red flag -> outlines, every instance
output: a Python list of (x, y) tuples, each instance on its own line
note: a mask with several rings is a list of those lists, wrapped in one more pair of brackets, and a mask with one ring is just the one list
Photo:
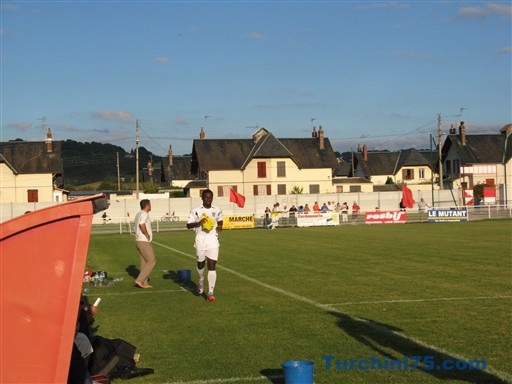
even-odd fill
[(230, 202), (236, 203), (238, 207), (243, 208), (245, 204), (245, 197), (242, 195), (238, 193), (231, 188), (230, 189)]
[(415, 203), (415, 200), (413, 199), (412, 192), (406, 185), (403, 185), (402, 188), (402, 202), (405, 208), (413, 208)]

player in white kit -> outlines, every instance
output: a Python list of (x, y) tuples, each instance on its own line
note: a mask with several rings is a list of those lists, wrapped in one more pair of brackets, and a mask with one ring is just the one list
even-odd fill
[(193, 229), (196, 231), (195, 244), (197, 260), (198, 284), (198, 292), (201, 296), (204, 291), (204, 279), (205, 267), (207, 264), (208, 270), (207, 278), (208, 282), (208, 289), (207, 300), (211, 302), (215, 300), (214, 291), (217, 275), (215, 269), (219, 254), (219, 246), (218, 233), (222, 231), (223, 221), (223, 215), (220, 208), (212, 205), (213, 197), (213, 192), (209, 189), (202, 191), (202, 204), (192, 209), (190, 212), (187, 224), (187, 229)]

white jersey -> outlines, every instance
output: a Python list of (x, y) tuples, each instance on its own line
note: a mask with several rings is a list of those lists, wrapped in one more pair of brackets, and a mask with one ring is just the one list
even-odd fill
[(223, 221), (223, 215), (221, 209), (213, 205), (209, 208), (205, 208), (202, 204), (194, 208), (190, 212), (187, 224), (188, 223), (194, 223), (200, 221), (203, 214), (207, 215), (214, 220), (216, 224), (213, 229), (209, 231), (205, 229), (201, 226), (194, 228), (196, 235), (195, 242), (195, 246), (201, 248), (214, 248), (219, 246), (218, 238), (218, 234), (216, 229), (218, 222)]
[(139, 226), (141, 224), (145, 224), (146, 226), (147, 231), (150, 236), (150, 241), (153, 239), (152, 235), (151, 220), (150, 220), (148, 212), (141, 210), (135, 216), (134, 220), (135, 240), (138, 241), (143, 241), (148, 242), (148, 240), (144, 234), (142, 232)]

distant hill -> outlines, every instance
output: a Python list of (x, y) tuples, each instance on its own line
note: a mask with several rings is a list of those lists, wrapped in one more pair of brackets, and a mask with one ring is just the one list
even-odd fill
[[(76, 186), (103, 181), (117, 183), (117, 155), (119, 155), (119, 168), (121, 181), (130, 182), (135, 181), (136, 169), (135, 149), (127, 153), (122, 147), (110, 144), (105, 144), (96, 142), (84, 143), (71, 140), (62, 141), (61, 147), (63, 167), (64, 171), (63, 174), (64, 184), (71, 184)], [(148, 161), (155, 160), (159, 157), (146, 150), (144, 147), (139, 147), (139, 171), (147, 166)]]

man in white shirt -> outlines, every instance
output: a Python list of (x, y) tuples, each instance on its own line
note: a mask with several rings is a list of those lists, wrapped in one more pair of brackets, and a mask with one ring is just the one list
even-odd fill
[(136, 286), (143, 288), (153, 288), (148, 282), (148, 279), (151, 272), (156, 264), (156, 261), (151, 242), (152, 240), (152, 234), (151, 221), (149, 217), (149, 213), (151, 210), (151, 203), (147, 198), (140, 201), (141, 210), (136, 214), (134, 219), (135, 235), (136, 247), (139, 253), (140, 259), (140, 271), (138, 276), (135, 281)]
[(215, 270), (219, 254), (219, 246), (218, 233), (222, 231), (223, 221), (223, 215), (220, 208), (212, 205), (213, 197), (213, 192), (209, 189), (202, 191), (202, 204), (192, 209), (190, 212), (187, 224), (187, 229), (194, 229), (196, 233), (195, 242), (197, 261), (198, 283), (198, 292), (201, 296), (204, 291), (204, 275), (206, 263), (208, 267), (208, 289), (207, 300), (211, 302), (215, 301), (214, 291), (217, 275)]

